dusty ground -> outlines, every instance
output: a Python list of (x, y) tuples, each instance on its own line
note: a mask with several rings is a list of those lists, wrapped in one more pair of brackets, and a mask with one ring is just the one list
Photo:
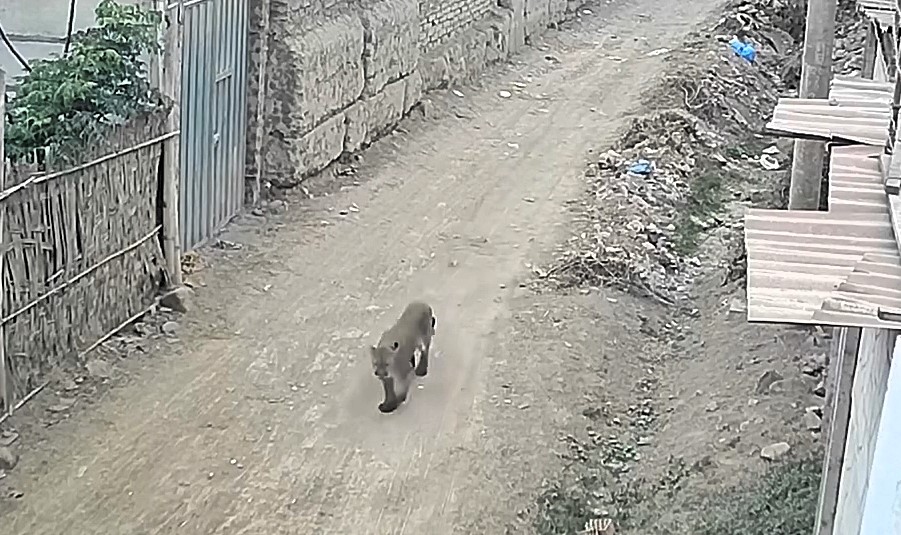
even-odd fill
[[(76, 385), (60, 380), (14, 417), (22, 462), (3, 482), (8, 497), (0, 503), (5, 534), (284, 533), (520, 533), (534, 531), (545, 493), (583, 440), (599, 441), (590, 421), (605, 429), (623, 425), (648, 432), (647, 477), (655, 480), (672, 471), (672, 456), (715, 467), (701, 478), (713, 486), (728, 483), (736, 465), (759, 469), (758, 448), (774, 440), (766, 429), (770, 417), (791, 428), (793, 410), (805, 402), (806, 386), (749, 406), (760, 370), (791, 368), (813, 342), (803, 331), (750, 328), (720, 305), (724, 290), (701, 291), (702, 316), (682, 322), (688, 335), (666, 344), (648, 325), (669, 322), (659, 304), (611, 290), (536, 294), (526, 286), (533, 266), (550, 262), (570, 223), (566, 202), (583, 195), (582, 173), (591, 155), (610, 146), (668, 60), (649, 51), (674, 46), (723, 6), (722, 0), (618, 0), (599, 6), (481, 85), (434, 96), (426, 119), (407, 120), (400, 131), (372, 147), (328, 189), (309, 184), (313, 198), (287, 198), (287, 213), (245, 218), (231, 226), (220, 245), (203, 252), (203, 266), (187, 278), (197, 287), (196, 309), (183, 319), (177, 336), (144, 339), (110, 370)], [(439, 318), (433, 365), (408, 404), (389, 417), (376, 411), (379, 393), (364, 350), (413, 297), (429, 300)]]

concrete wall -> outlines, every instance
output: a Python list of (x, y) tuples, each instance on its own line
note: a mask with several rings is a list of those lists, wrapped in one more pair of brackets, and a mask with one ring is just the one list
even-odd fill
[[(520, 50), (530, 37), (544, 31), (549, 25), (563, 20), (572, 1), (562, 0), (251, 0), (249, 87), (248, 176), (256, 176), (256, 150), (262, 150), (263, 179), (282, 185), (291, 185), (319, 171), (345, 153), (360, 150), (391, 129), (421, 100), (423, 92), (469, 81), (492, 64)], [(263, 108), (257, 108), (261, 67), (264, 77)]]

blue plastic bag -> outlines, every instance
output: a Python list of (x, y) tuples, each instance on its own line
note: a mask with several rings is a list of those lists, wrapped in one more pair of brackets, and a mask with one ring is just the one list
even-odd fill
[(743, 42), (736, 37), (733, 37), (729, 43), (730, 46), (735, 53), (750, 63), (754, 63), (756, 59), (756, 50), (752, 44)]
[(643, 176), (650, 175), (653, 170), (653, 165), (649, 160), (641, 159), (632, 164), (628, 169), (628, 172), (634, 175)]

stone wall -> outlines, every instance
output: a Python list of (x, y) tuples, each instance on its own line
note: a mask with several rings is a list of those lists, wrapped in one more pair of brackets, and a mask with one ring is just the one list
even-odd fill
[[(251, 0), (247, 176), (257, 176), (257, 160), (263, 162), (262, 179), (281, 185), (291, 185), (319, 171), (345, 153), (357, 151), (392, 129), (421, 99), (425, 91), (469, 81), (493, 63), (519, 51), (529, 38), (564, 18), (571, 0)], [(264, 92), (259, 92), (262, 73)], [(257, 107), (261, 95), (265, 106)]]

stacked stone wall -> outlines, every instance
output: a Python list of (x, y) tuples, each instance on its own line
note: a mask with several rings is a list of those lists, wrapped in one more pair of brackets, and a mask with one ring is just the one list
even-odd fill
[[(278, 184), (291, 185), (324, 168), (343, 154), (360, 150), (395, 127), (422, 99), (423, 92), (469, 81), (491, 65), (516, 53), (533, 36), (565, 18), (568, 0), (252, 0), (250, 29), (247, 175), (255, 178), (257, 154), (262, 154), (262, 179)], [(261, 71), (264, 91), (258, 90)], [(259, 98), (265, 105), (258, 109)]]

